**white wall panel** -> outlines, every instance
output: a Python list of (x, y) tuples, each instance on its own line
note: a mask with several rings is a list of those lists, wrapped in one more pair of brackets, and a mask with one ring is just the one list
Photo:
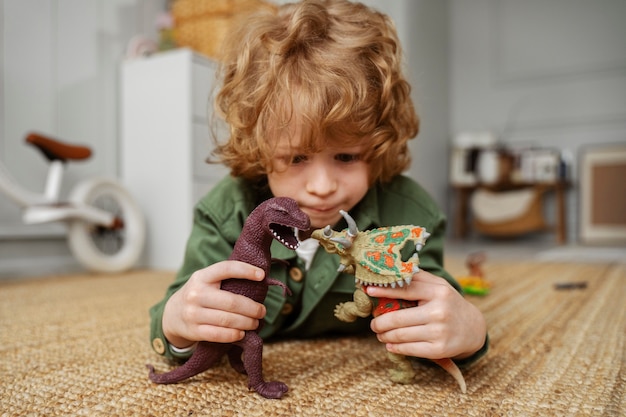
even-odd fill
[[(3, 63), (2, 96), (3, 104), (2, 149), (1, 160), (19, 183), (33, 190), (43, 190), (44, 182), (47, 169), (45, 161), (38, 151), (24, 145), (24, 132), (32, 129), (46, 131), (54, 129), (56, 121), (55, 104), (55, 91), (56, 73), (53, 68), (56, 39), (53, 35), (55, 26), (50, 18), (55, 12), (55, 2), (43, 1), (33, 1), (5, 0), (3, 4)], [(34, 229), (23, 226), (19, 220), (19, 210), (1, 194), (0, 197), (0, 235), (12, 235), (28, 234), (34, 230), (46, 234), (59, 234), (62, 230), (57, 227), (38, 227)]]
[[(74, 142), (86, 144), (93, 148), (94, 156), (88, 161), (69, 164), (64, 193), (82, 177), (90, 175), (118, 176), (119, 170), (118, 98), (119, 68), (131, 38), (140, 34), (156, 39), (155, 16), (165, 8), (165, 0), (1, 0), (0, 5), (0, 101), (0, 159), (20, 183), (34, 190), (42, 190), (47, 169), (45, 159), (33, 148), (24, 145), (23, 139), (27, 131), (36, 130)], [(44, 249), (47, 253), (67, 253), (63, 239), (63, 229), (60, 225), (26, 226), (21, 224), (18, 209), (4, 196), (0, 194), (0, 275), (2, 271), (3, 260), (12, 253), (25, 253), (36, 247), (35, 255)], [(46, 236), (41, 245), (27, 243)], [(12, 265), (20, 264), (21, 260), (12, 258)]]

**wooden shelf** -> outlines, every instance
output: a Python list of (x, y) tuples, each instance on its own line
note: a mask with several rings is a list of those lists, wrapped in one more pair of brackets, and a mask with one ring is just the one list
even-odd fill
[(566, 227), (567, 209), (566, 211), (565, 198), (566, 192), (570, 185), (568, 181), (560, 181), (556, 182), (548, 182), (526, 183), (511, 182), (494, 184), (456, 185), (451, 185), (455, 193), (456, 205), (454, 219), (455, 233), (458, 238), (466, 238), (469, 230), (469, 220), (470, 215), (469, 202), (472, 195), (477, 189), (485, 189), (494, 192), (502, 192), (530, 188), (543, 193), (554, 193), (556, 200), (556, 214), (555, 212), (556, 223), (554, 227), (557, 242), (561, 244), (565, 243), (567, 239)]

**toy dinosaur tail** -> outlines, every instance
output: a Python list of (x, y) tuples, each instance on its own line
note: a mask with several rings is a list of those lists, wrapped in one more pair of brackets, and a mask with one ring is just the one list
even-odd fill
[(149, 377), (151, 381), (160, 384), (170, 384), (177, 383), (205, 371), (217, 363), (231, 347), (231, 344), (223, 344), (204, 342), (200, 342), (191, 357), (182, 365), (168, 372), (158, 374), (152, 365), (146, 365), (149, 370)]
[(443, 358), (445, 359), (440, 359), (432, 360), (440, 366), (451, 375), (452, 375), (459, 385), (462, 392), (466, 394), (466, 384), (463, 376), (460, 370), (456, 364), (452, 360), (448, 358)]
[(148, 364), (146, 366), (149, 370), (149, 378), (152, 382), (160, 384), (172, 384), (177, 383), (196, 375), (204, 371), (204, 367), (200, 368), (194, 368), (186, 364), (185, 364), (168, 372), (157, 374), (155, 369), (152, 365)]

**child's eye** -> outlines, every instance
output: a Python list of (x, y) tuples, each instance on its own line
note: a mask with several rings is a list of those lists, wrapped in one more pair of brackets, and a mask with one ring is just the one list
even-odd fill
[(354, 162), (359, 160), (361, 155), (357, 154), (340, 153), (340, 154), (335, 155), (335, 159), (338, 161), (343, 162)]
[(294, 155), (291, 159), (291, 165), (303, 163), (307, 161), (308, 159), (306, 155)]

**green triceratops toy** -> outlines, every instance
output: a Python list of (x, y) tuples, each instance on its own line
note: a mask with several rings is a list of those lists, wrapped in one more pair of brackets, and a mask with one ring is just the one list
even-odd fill
[[(403, 308), (417, 307), (418, 301), (369, 297), (364, 290), (370, 285), (396, 288), (410, 285), (414, 273), (419, 272), (419, 260), (418, 253), (422, 248), (430, 234), (423, 227), (410, 225), (383, 227), (368, 231), (359, 231), (354, 220), (344, 210), (339, 210), (349, 227), (341, 232), (334, 231), (330, 226), (313, 231), (312, 237), (318, 240), (326, 252), (338, 254), (340, 258), (339, 271), (354, 274), (356, 288), (352, 301), (338, 304), (334, 312), (335, 316), (342, 321), (351, 322), (360, 317), (376, 316)], [(386, 352), (396, 368), (390, 370), (391, 381), (408, 384), (414, 380), (415, 372), (410, 361), (403, 355)], [(466, 391), (466, 385), (462, 374), (454, 362), (448, 358), (433, 360), (455, 378), (464, 394)], [(403, 250), (410, 241), (414, 244), (414, 251), (403, 259)]]

